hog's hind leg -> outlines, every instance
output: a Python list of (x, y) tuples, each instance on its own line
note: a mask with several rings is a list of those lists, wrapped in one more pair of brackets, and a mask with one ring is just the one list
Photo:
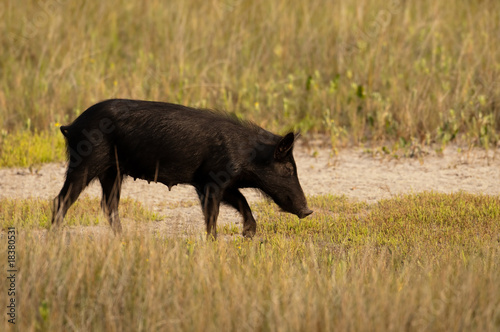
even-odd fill
[(67, 173), (65, 182), (58, 196), (53, 200), (52, 228), (58, 228), (61, 224), (68, 210), (75, 201), (76, 201), (80, 194), (95, 177), (95, 174), (91, 174), (88, 169), (84, 168), (74, 169)]
[(104, 212), (106, 214), (111, 227), (114, 233), (117, 235), (121, 234), (122, 230), (121, 223), (119, 217), (118, 207), (120, 198), (121, 188), (123, 177), (115, 168), (110, 168), (100, 175), (99, 176), (99, 180), (102, 187), (103, 195), (101, 204)]

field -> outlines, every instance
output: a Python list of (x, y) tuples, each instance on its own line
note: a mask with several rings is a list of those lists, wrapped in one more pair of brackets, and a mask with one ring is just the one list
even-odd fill
[[(328, 196), (310, 198), (310, 203), (316, 214), (300, 223), (295, 217), (278, 213), (273, 204), (261, 203), (256, 206), (260, 234), (251, 241), (234, 235), (240, 232), (240, 228), (230, 224), (219, 228), (220, 238), (217, 242), (205, 241), (202, 234), (171, 238), (157, 232), (129, 230), (122, 238), (114, 238), (110, 232), (83, 231), (94, 224), (95, 212), (88, 206), (98, 206), (98, 201), (84, 201), (73, 210), (69, 219), (74, 231), (62, 233), (45, 233), (49, 210), (47, 201), (2, 201), (1, 227), (14, 226), (18, 228), (19, 295), (18, 330), (60, 331), (64, 330), (101, 331), (229, 330), (250, 331), (288, 330), (425, 331), (461, 330), (494, 331), (500, 327), (500, 236), (500, 202), (498, 198), (462, 193), (452, 194), (422, 193), (379, 202), (373, 205), (348, 202), (344, 197)], [(128, 201), (124, 210), (129, 223), (156, 219), (136, 203)], [(3, 237), (0, 245), (7, 245)]]
[[(302, 0), (293, 2), (228, 0), (199, 2), (194, 0), (165, 2), (157, 0), (129, 3), (122, 0), (78, 3), (65, 0), (9, 0), (0, 5), (0, 46), (7, 51), (0, 54), (2, 73), (0, 80), (0, 166), (24, 165), (64, 158), (63, 154), (52, 147), (64, 144), (56, 126), (67, 123), (89, 106), (101, 100), (116, 97), (169, 101), (194, 106), (225, 109), (273, 130), (300, 129), (304, 133), (327, 132), (334, 147), (355, 144), (380, 144), (385, 141), (402, 146), (456, 142), (489, 148), (499, 141), (500, 105), (500, 3), (494, 0), (463, 1), (456, 5), (428, 0), (415, 2), (351, 0), (331, 2)], [(49, 135), (38, 149), (18, 151), (11, 147), (26, 129), (35, 143), (39, 136)]]
[[(498, 175), (500, 144), (500, 2), (493, 0), (448, 2), (436, 1), (355, 1), (285, 0), (137, 1), (4, 0), (0, 5), (0, 168), (0, 281), (1, 331), (499, 331), (500, 327), (500, 186)], [(309, 205), (316, 213), (300, 221), (268, 201), (250, 200), (258, 225), (256, 238), (242, 239), (240, 223), (221, 222), (218, 241), (206, 241), (202, 231), (182, 228), (188, 223), (164, 212), (196, 209), (193, 219), (200, 224), (198, 203), (165, 197), (163, 205), (131, 195), (121, 202), (120, 213), (126, 231), (122, 237), (113, 237), (95, 194), (83, 197), (71, 209), (61, 232), (49, 232), (55, 176), (40, 165), (65, 161), (65, 143), (59, 129), (97, 101), (120, 97), (174, 102), (192, 106), (226, 110), (275, 132), (301, 130), (299, 172), (306, 182)], [(380, 163), (363, 173), (380, 177), (361, 188), (346, 181), (340, 190), (323, 186), (342, 182), (342, 149)], [(449, 180), (446, 186), (441, 182), (422, 191), (403, 190), (404, 166), (421, 164), (422, 181), (429, 181), (424, 172), (439, 172), (435, 177)], [(9, 323), (7, 314), (11, 287), (16, 289), (16, 325)], [(374, 169), (388, 164), (401, 175), (390, 179)], [(7, 248), (15, 252), (15, 281), (8, 279), (8, 260), (13, 259)], [(19, 190), (6, 186), (5, 174), (19, 180)], [(304, 160), (322, 158), (328, 150), (321, 168)], [(445, 158), (451, 149), (459, 156), (451, 163)], [(482, 159), (468, 157), (474, 151), (485, 152)], [(347, 192), (364, 192), (356, 199), (345, 196)], [(9, 228), (16, 228), (15, 240), (9, 241)], [(176, 221), (181, 227), (163, 231)], [(401, 182), (397, 192), (391, 185)], [(383, 196), (371, 193), (386, 190)]]

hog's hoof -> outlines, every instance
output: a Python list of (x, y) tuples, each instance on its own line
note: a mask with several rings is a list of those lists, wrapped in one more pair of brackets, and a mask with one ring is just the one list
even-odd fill
[(250, 228), (248, 229), (244, 229), (242, 233), (243, 237), (248, 238), (253, 238), (253, 237), (256, 233), (256, 228)]

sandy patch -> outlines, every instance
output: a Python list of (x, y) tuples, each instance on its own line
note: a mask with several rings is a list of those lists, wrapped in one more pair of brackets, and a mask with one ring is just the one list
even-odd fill
[[(384, 156), (368, 154), (359, 148), (342, 150), (336, 155), (332, 154), (331, 149), (308, 145), (298, 145), (294, 152), (302, 187), (307, 195), (327, 194), (344, 195), (353, 200), (360, 200), (371, 203), (400, 194), (411, 192), (434, 191), (448, 193), (462, 190), (467, 192), (494, 195), (500, 195), (500, 149), (487, 151), (478, 149), (469, 150), (464, 152), (456, 147), (448, 147), (441, 156), (429, 149), (423, 157), (395, 159)], [(194, 231), (203, 227), (202, 216), (195, 190), (191, 186), (180, 185), (173, 187), (171, 191), (164, 185), (139, 180), (135, 181), (129, 178), (125, 181), (122, 192), (122, 197), (129, 197), (142, 202), (150, 208), (162, 214), (168, 222), (167, 231), (180, 234), (184, 231)], [(10, 169), (0, 169), (0, 197), (19, 198), (37, 197), (44, 199), (53, 199), (58, 193), (64, 181), (65, 163), (44, 164), (37, 169), (14, 168)], [(239, 214), (227, 207), (222, 207), (219, 223), (240, 221)], [(97, 181), (87, 188), (82, 195), (101, 197), (101, 191)], [(251, 203), (261, 200), (262, 196), (254, 190), (242, 190), (244, 194)], [(158, 231), (165, 231), (163, 225), (156, 225)], [(128, 226), (127, 221), (123, 220), (124, 229), (136, 226)]]

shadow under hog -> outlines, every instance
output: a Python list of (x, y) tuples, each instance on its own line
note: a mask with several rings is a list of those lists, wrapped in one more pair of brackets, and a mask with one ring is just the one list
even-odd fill
[(297, 176), (297, 169), (292, 153), (296, 134), (289, 133), (283, 137), (271, 133), (250, 122), (242, 121), (221, 112), (197, 109), (169, 103), (118, 99), (102, 101), (90, 107), (69, 126), (61, 126), (60, 130), (66, 138), (69, 162), (64, 185), (54, 202), (52, 221), (53, 227), (61, 224), (67, 211), (85, 187), (94, 179), (98, 179), (102, 187), (102, 206), (115, 233), (121, 233), (121, 226), (118, 214), (118, 207), (122, 182), (125, 176), (163, 183), (170, 188), (177, 184), (189, 184), (194, 186), (199, 197), (206, 223), (207, 237), (216, 238), (216, 223), (221, 202), (230, 205), (243, 216), (243, 236), (252, 237), (256, 231), (256, 223), (248, 203), (238, 188), (257, 188), (268, 196), (285, 211), (303, 218), (311, 214)]

